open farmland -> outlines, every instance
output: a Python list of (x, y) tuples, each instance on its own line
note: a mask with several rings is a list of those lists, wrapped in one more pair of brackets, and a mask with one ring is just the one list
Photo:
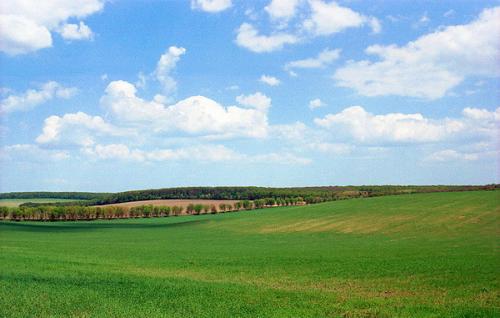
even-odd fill
[(214, 205), (219, 212), (219, 204), (228, 204), (235, 205), (233, 204), (239, 201), (235, 200), (214, 200), (192, 199), (182, 199), (180, 200), (170, 199), (168, 200), (149, 200), (137, 201), (118, 203), (113, 204), (99, 205), (99, 207), (114, 206), (122, 207), (128, 209), (132, 207), (142, 206), (146, 205), (159, 206), (167, 206), (172, 207), (176, 206), (183, 207), (185, 212), (186, 207), (190, 204), (196, 205), (198, 204), (211, 206)]
[(66, 222), (0, 222), (0, 317), (47, 317), (51, 316), (154, 317), (494, 317), (500, 314), (499, 224), (500, 220), (499, 191), (417, 194), (337, 201), (305, 206), (283, 207), (222, 214), (163, 218)]
[(24, 203), (40, 203), (38, 204), (45, 203), (68, 202), (82, 201), (80, 200), (71, 199), (49, 198), (27, 198), (25, 199), (0, 199), (0, 206), (13, 207), (17, 207)]

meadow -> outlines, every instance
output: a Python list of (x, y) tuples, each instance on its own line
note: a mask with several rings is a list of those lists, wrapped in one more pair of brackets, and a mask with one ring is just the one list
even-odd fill
[(67, 222), (0, 222), (0, 317), (301, 317), (500, 317), (500, 256), (499, 252), (500, 224), (500, 191), (470, 191), (468, 192), (411, 194), (335, 201), (303, 206), (280, 207), (220, 214), (175, 217)]

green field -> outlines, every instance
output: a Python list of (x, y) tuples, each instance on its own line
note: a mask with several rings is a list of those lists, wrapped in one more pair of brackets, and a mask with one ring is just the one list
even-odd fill
[(0, 199), (0, 206), (15, 207), (17, 207), (24, 203), (30, 202), (33, 203), (44, 203), (65, 202), (73, 202), (78, 200), (70, 199), (46, 198), (29, 198), (27, 199)]
[(473, 192), (420, 194), (346, 200), (306, 206), (286, 207), (213, 215), (107, 221), (38, 223), (32, 222), (0, 222), (0, 317), (7, 317), (340, 317), (500, 317), (500, 240), (500, 191)]

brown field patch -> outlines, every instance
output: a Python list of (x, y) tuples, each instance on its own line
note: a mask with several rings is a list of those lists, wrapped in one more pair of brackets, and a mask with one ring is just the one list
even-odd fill
[(114, 206), (121, 207), (127, 209), (134, 207), (146, 205), (159, 206), (167, 206), (171, 207), (176, 206), (180, 206), (184, 208), (183, 215), (185, 212), (186, 207), (190, 204), (199, 204), (211, 206), (214, 205), (219, 212), (219, 206), (221, 203), (234, 205), (239, 200), (216, 200), (194, 199), (168, 199), (166, 200), (152, 200), (136, 201), (120, 203), (113, 204), (101, 205), (98, 207)]

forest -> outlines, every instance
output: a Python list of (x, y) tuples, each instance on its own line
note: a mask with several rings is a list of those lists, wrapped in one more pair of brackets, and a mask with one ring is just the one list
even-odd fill
[(269, 198), (282, 199), (300, 197), (308, 204), (349, 198), (418, 193), (467, 191), (478, 190), (492, 190), (500, 188), (500, 184), (492, 184), (488, 185), (442, 185), (422, 186), (408, 185), (404, 186), (396, 185), (358, 186), (299, 187), (281, 188), (247, 186), (235, 187), (182, 187), (128, 191), (115, 193), (67, 192), (22, 192), (0, 193), (0, 199), (19, 199), (40, 198), (73, 199), (79, 202), (37, 203), (25, 203), (24, 206), (54, 205), (62, 206), (67, 205), (80, 205), (91, 206), (148, 200), (171, 199), (203, 199), (226, 200), (253, 200)]

